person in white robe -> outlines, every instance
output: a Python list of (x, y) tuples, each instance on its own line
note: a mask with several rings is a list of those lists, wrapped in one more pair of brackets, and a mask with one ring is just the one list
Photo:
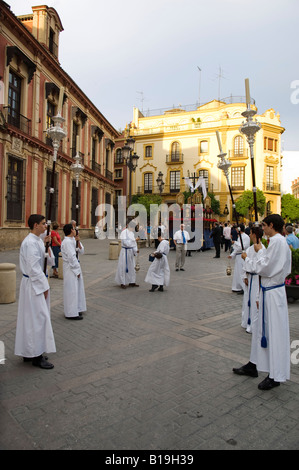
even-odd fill
[[(82, 313), (86, 311), (86, 301), (83, 276), (79, 260), (76, 256), (76, 229), (70, 224), (66, 224), (63, 228), (65, 236), (61, 245), (61, 251), (63, 262), (63, 287), (64, 309), (64, 314), (67, 319), (79, 320), (83, 319)], [(84, 255), (84, 245), (79, 241), (79, 253)]]
[(132, 222), (126, 226), (126, 228), (120, 233), (121, 247), (115, 279), (116, 283), (120, 285), (124, 290), (128, 285), (131, 287), (140, 287), (136, 282), (135, 257), (139, 251), (138, 250), (137, 242), (138, 238), (135, 238), (134, 232), (135, 228)]
[[(258, 309), (256, 303), (256, 299), (259, 292), (259, 277), (256, 273), (252, 272), (247, 272), (245, 268), (245, 263), (243, 263), (243, 273), (244, 293), (242, 307), (242, 313), (241, 326), (245, 329), (247, 333), (252, 333), (252, 328), (256, 326), (258, 315)], [(256, 231), (258, 231), (258, 236), (260, 241), (263, 234), (262, 227), (254, 227), (254, 230), (250, 229), (250, 239), (253, 244), (257, 242)], [(248, 258), (253, 259), (257, 258), (258, 255), (252, 244), (246, 251)], [(266, 250), (263, 244), (262, 245), (262, 250)]]
[(257, 363), (257, 370), (263, 372), (267, 372), (268, 376), (257, 386), (261, 390), (268, 390), (278, 386), (290, 378), (290, 337), (287, 300), (285, 288), (285, 278), (291, 273), (291, 252), (285, 239), (282, 235), (284, 223), (282, 217), (278, 214), (271, 214), (264, 219), (262, 225), (265, 233), (269, 238), (269, 244), (264, 255), (261, 242), (254, 245), (255, 250), (258, 254), (257, 259), (249, 259), (245, 253), (241, 255), (245, 261), (245, 268), (256, 273), (261, 276), (261, 282), (259, 298), (259, 313), (258, 336)]
[(230, 259), (235, 259), (234, 270), (233, 274), (232, 287), (232, 291), (242, 294), (244, 290), (243, 273), (243, 266), (244, 262), (241, 257), (242, 251), (242, 245), (240, 239), (240, 235), (243, 243), (244, 252), (250, 245), (250, 239), (248, 235), (244, 232), (245, 228), (243, 224), (239, 225), (240, 230), (238, 238), (233, 244), (233, 249), (232, 253), (227, 257)]
[(145, 282), (152, 284), (151, 292), (155, 291), (158, 288), (159, 291), (164, 291), (163, 286), (168, 286), (170, 279), (170, 272), (169, 265), (167, 257), (169, 253), (170, 248), (168, 240), (164, 239), (159, 234), (158, 238), (159, 242), (157, 249), (154, 253), (155, 259), (151, 264), (148, 270), (147, 274), (145, 278)]
[[(248, 282), (244, 282), (245, 286), (243, 301), (242, 316), (242, 325), (246, 330), (252, 334), (251, 341), (251, 347), (250, 358), (248, 363), (238, 368), (233, 368), (233, 372), (238, 375), (245, 375), (253, 377), (258, 377), (257, 367), (258, 333), (259, 312), (258, 303), (258, 299), (260, 288), (259, 276), (252, 270), (247, 272), (245, 269), (245, 265), (248, 271), (252, 267), (248, 262), (246, 266), (244, 262), (244, 279)], [(263, 232), (262, 227), (255, 227), (250, 229), (250, 239), (253, 244), (246, 250), (247, 260), (257, 260), (258, 254), (254, 248), (254, 244), (261, 239)], [(266, 250), (263, 244), (260, 256), (265, 254)]]
[[(31, 361), (33, 365), (45, 369), (51, 369), (55, 366), (46, 360), (48, 359), (42, 355), (45, 353), (56, 353), (56, 348), (50, 314), (50, 288), (47, 276), (44, 272), (45, 250), (45, 245), (40, 236), (46, 229), (45, 216), (38, 214), (31, 214), (28, 220), (30, 232), (22, 242), (20, 250), (20, 268), (22, 275), (19, 297), (15, 345), (15, 355), (24, 357), (24, 361)], [(47, 262), (50, 266), (53, 261), (50, 248), (48, 250)], [(44, 239), (45, 242), (50, 242), (50, 236)]]

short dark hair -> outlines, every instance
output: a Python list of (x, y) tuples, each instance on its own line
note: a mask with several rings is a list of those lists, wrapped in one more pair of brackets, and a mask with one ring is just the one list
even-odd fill
[(28, 219), (28, 225), (31, 230), (33, 230), (34, 226), (35, 223), (39, 224), (41, 221), (45, 219), (45, 216), (44, 216), (40, 214), (31, 214)]
[(284, 224), (284, 221), (282, 217), (278, 214), (270, 214), (263, 219), (263, 222), (268, 225), (270, 225), (271, 222), (273, 225), (274, 230), (279, 233), (282, 233)]
[(260, 240), (262, 238), (263, 234), (263, 230), (262, 226), (256, 226), (252, 224), (251, 228), (250, 226), (250, 231), (251, 233), (256, 235), (256, 237)]
[(59, 228), (59, 225), (56, 221), (52, 223), (52, 228), (55, 230)]
[(63, 231), (65, 235), (66, 236), (70, 235), (71, 232), (73, 228), (73, 225), (71, 224), (66, 224), (65, 226), (64, 224)]
[(242, 222), (240, 225), (239, 223), (239, 227), (242, 232), (246, 231), (245, 230), (245, 226)]

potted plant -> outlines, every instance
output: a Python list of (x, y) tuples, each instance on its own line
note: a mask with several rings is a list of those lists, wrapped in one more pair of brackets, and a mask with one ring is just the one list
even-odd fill
[(292, 262), (291, 273), (287, 277), (285, 280), (286, 291), (288, 302), (292, 303), (295, 300), (299, 299), (299, 249), (295, 249), (291, 248), (292, 256)]

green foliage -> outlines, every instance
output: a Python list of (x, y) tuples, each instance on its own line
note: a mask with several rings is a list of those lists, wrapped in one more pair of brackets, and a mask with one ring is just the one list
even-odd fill
[[(241, 215), (252, 221), (252, 217), (254, 210), (254, 203), (253, 192), (250, 190), (245, 190), (242, 194), (235, 202), (237, 212)], [(261, 190), (257, 189), (256, 195), (257, 201), (257, 210), (259, 215), (263, 215), (265, 211), (266, 203), (266, 198)]]
[(287, 218), (287, 221), (292, 222), (299, 220), (299, 199), (295, 199), (294, 195), (288, 193), (281, 196), (281, 216), (286, 220)]
[(162, 198), (160, 195), (154, 194), (145, 194), (143, 195), (133, 195), (132, 198), (132, 205), (135, 204), (139, 204), (143, 205), (146, 209), (147, 211), (147, 215), (150, 216), (150, 206), (151, 204), (155, 204), (159, 205), (162, 204)]
[(292, 253), (292, 262), (291, 273), (286, 279), (286, 284), (290, 284), (297, 285), (299, 286), (299, 249), (296, 249), (290, 248)]

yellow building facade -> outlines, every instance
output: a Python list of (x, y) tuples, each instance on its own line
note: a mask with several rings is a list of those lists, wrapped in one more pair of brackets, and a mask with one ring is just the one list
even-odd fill
[[(232, 207), (226, 179), (217, 166), (220, 153), (216, 134), (219, 130), (223, 150), (232, 164), (230, 170), (230, 182), (235, 201), (245, 190), (252, 190), (252, 177), (249, 145), (244, 134), (240, 133), (240, 128), (245, 119), (242, 114), (246, 109), (245, 99), (231, 97), (226, 100), (214, 100), (191, 110), (179, 108), (162, 111), (158, 114), (149, 111), (149, 116), (144, 116), (138, 108), (134, 108), (133, 120), (130, 125), (130, 136), (135, 139), (135, 151), (139, 157), (138, 166), (133, 176), (133, 194), (159, 194), (159, 189), (156, 182), (159, 172), (163, 173), (164, 188), (162, 193), (163, 203), (174, 203), (179, 193), (189, 190), (184, 178), (189, 176), (195, 183), (198, 177), (205, 178), (207, 190), (213, 193), (220, 203), (221, 220), (233, 220)], [(256, 114), (254, 118), (260, 123), (261, 127), (255, 137), (254, 150), (256, 187), (263, 191), (267, 202), (265, 213), (280, 213), (280, 203), (281, 135), (284, 131), (280, 121), (280, 116), (272, 108), (261, 114)], [(251, 108), (257, 110), (254, 104)], [(227, 215), (226, 205), (229, 212)]]

